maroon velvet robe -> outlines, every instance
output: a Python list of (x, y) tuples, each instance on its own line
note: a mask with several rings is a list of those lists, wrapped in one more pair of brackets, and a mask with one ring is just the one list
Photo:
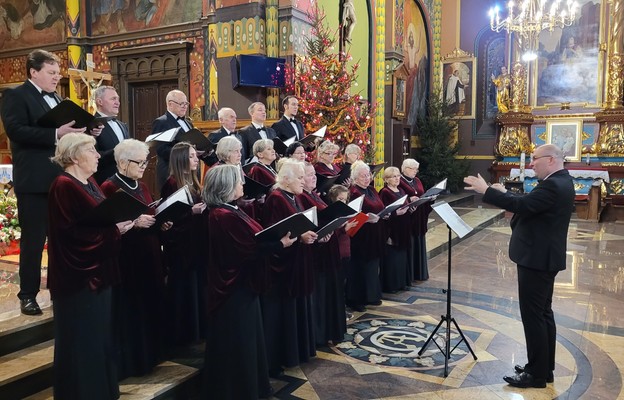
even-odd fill
[[(431, 203), (426, 203), (417, 207), (417, 208), (412, 214), (413, 233), (418, 236), (421, 235), (425, 235), (427, 231), (428, 217), (432, 210)], [(420, 180), (416, 177), (411, 180), (402, 175), (400, 179), (399, 187), (404, 190), (409, 197), (414, 196), (422, 196), (425, 192), (424, 188)]]
[(49, 213), (48, 252), (49, 262), (48, 285), (53, 299), (69, 296), (88, 286), (92, 291), (112, 285), (119, 281), (118, 258), (120, 246), (120, 233), (115, 225), (94, 227), (82, 225), (78, 222), (87, 212), (103, 200), (104, 196), (93, 178), (89, 178), (89, 185), (84, 185), (68, 173), (61, 173), (50, 186), (48, 207)]
[(264, 185), (274, 185), (276, 177), (275, 171), (271, 168), (261, 163), (256, 163), (249, 172), (249, 177), (258, 182)]
[[(149, 287), (156, 288), (164, 287), (164, 274), (160, 241), (160, 226), (155, 225), (147, 229), (137, 228), (132, 229), (122, 236), (122, 244), (120, 258), (120, 270), (122, 278), (122, 283), (139, 288)], [(114, 176), (102, 183), (101, 188), (103, 192), (107, 197), (122, 189), (145, 204), (149, 204), (153, 201), (148, 188), (142, 181), (136, 190), (131, 190)], [(146, 214), (154, 215), (154, 208), (148, 210)]]
[[(208, 255), (203, 252), (207, 239), (203, 233), (203, 219), (202, 215), (194, 215), (190, 213), (174, 222), (172, 228), (164, 233), (164, 242), (165, 258), (168, 268), (174, 268), (178, 265), (183, 268), (196, 267), (198, 263)], [(180, 188), (174, 176), (170, 176), (162, 187), (161, 192), (162, 201), (167, 198)], [(201, 199), (199, 194), (193, 194), (193, 200), (194, 204), (200, 203)]]
[(259, 292), (264, 284), (264, 276), (266, 272), (266, 257), (262, 254), (256, 241), (255, 234), (262, 230), (262, 226), (252, 219), (244, 212), (229, 205), (223, 205), (210, 210), (208, 220), (209, 253), (211, 257), (207, 260), (207, 296), (208, 312), (211, 313), (227, 300), (230, 295), (237, 287), (244, 286), (255, 293)]
[(332, 168), (331, 168), (324, 163), (318, 162), (314, 164), (314, 168), (317, 174), (318, 174), (329, 177), (338, 175), (341, 171), (341, 167), (340, 166), (336, 164), (332, 164)]
[[(271, 268), (274, 274), (285, 274), (280, 281), (285, 282), (288, 293), (291, 297), (306, 296), (312, 292), (314, 284), (313, 267), (311, 261), (311, 246), (296, 241), (293, 245), (283, 250), (279, 257), (272, 257), (271, 262)], [(263, 209), (263, 215), (262, 222), (265, 227), (270, 226), (293, 214), (305, 210), (299, 199), (292, 199), (293, 194), (287, 193), (280, 189), (276, 189), (267, 196)], [(277, 281), (273, 277), (271, 281)]]
[[(315, 267), (320, 270), (333, 269), (337, 269), (341, 267), (340, 256), (340, 252), (338, 238), (335, 233), (334, 233), (328, 242), (324, 243), (315, 242), (313, 250), (314, 262)], [(304, 191), (301, 195), (298, 196), (299, 199), (304, 209), (308, 209), (312, 207), (317, 207), (317, 211), (321, 211), (327, 207), (325, 203), (317, 194)], [(323, 239), (319, 237), (318, 239)]]
[[(360, 252), (359, 257), (364, 260), (372, 260), (383, 256), (383, 250), (386, 240), (384, 225), (382, 221), (375, 223), (365, 223), (359, 231), (352, 237), (351, 246), (352, 258), (355, 251)], [(364, 194), (364, 198), (361, 211), (364, 213), (378, 213), (384, 209), (384, 204), (374, 187), (370, 186), (364, 189), (357, 185), (352, 185), (350, 189), (350, 199), (356, 199)]]
[[(165, 304), (165, 278), (160, 240), (160, 226), (156, 224), (149, 228), (141, 228), (135, 227), (122, 235), (119, 262), (122, 282), (113, 289), (114, 312), (113, 317), (118, 343), (120, 374), (122, 379), (128, 376), (141, 376), (151, 372), (160, 359), (163, 343), (163, 332)], [(150, 204), (152, 200), (148, 187), (144, 183), (113, 175), (101, 185), (102, 190), (108, 197), (119, 190), (123, 190), (145, 204)], [(145, 213), (153, 215), (155, 209), (150, 209)], [(130, 189), (136, 184), (136, 189)]]
[[(406, 249), (410, 246), (411, 226), (410, 221), (412, 216), (408, 213), (401, 215), (397, 215), (394, 211), (389, 219), (385, 223), (388, 236), (392, 239), (393, 245), (400, 249)], [(406, 193), (399, 187), (399, 192), (394, 192), (385, 185), (380, 191), (379, 194), (385, 206), (389, 205), (405, 195)]]

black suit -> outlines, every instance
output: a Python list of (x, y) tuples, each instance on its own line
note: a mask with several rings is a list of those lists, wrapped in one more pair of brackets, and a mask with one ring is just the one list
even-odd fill
[[(129, 138), (129, 130), (127, 124), (118, 120), (117, 120), (104, 123), (104, 127), (100, 135), (96, 137), (96, 147), (101, 157), (98, 164), (98, 169), (94, 176), (98, 184), (102, 184), (107, 179), (117, 172), (116, 163), (114, 157), (114, 149), (117, 144), (119, 144), (119, 140), (110, 124), (118, 124), (125, 140)], [(99, 116), (101, 115), (98, 111), (95, 116)]]
[[(171, 142), (165, 142), (163, 143), (159, 142), (156, 150), (158, 158), (156, 171), (158, 188), (162, 188), (162, 187), (169, 176), (169, 159), (171, 150), (177, 142), (175, 139)], [(162, 132), (171, 129), (180, 127), (177, 118), (172, 115), (168, 110), (165, 114), (155, 119), (152, 124), (152, 134)], [(186, 117), (185, 120), (190, 129), (193, 129), (193, 125)]]
[[(252, 123), (239, 131), (241, 137), (242, 145), (242, 156), (243, 164), (249, 161), (253, 156), (253, 145), (256, 141), (261, 139), (259, 131)], [(265, 126), (266, 133), (267, 139), (273, 139), (277, 137), (277, 134), (274, 129)]]
[[(41, 275), (41, 258), (46, 236), (48, 219), (47, 210), (47, 200), (49, 187), (61, 169), (49, 159), (54, 155), (56, 144), (56, 133), (54, 128), (44, 128), (37, 125), (37, 120), (51, 109), (39, 91), (29, 80), (14, 89), (5, 90), (1, 113), (3, 123), (11, 144), (13, 168), (13, 178), (18, 205), (18, 210), (21, 229), (20, 252), (20, 291), (17, 296), (21, 299), (35, 298), (39, 290)], [(55, 95), (57, 102), (62, 100)]]
[[(240, 135), (237, 131), (234, 131), (228, 134), (228, 133), (224, 127), (221, 128), (208, 134), (208, 140), (216, 146), (218, 144), (219, 140), (225, 137), (229, 136), (233, 136), (237, 138), (242, 143), (242, 139)], [(215, 151), (207, 157), (207, 163), (211, 166), (218, 162), (218, 159)]]
[(285, 116), (271, 126), (276, 132), (277, 136), (283, 141), (287, 140), (295, 136), (297, 141), (304, 138), (304, 129), (303, 125), (300, 121), (295, 119), (294, 123), (297, 127), (298, 132), (296, 132), (289, 119), (288, 120)]
[(518, 265), (519, 303), (527, 346), (528, 361), (524, 370), (538, 378), (547, 378), (549, 371), (553, 371), (555, 366), (556, 327), (551, 305), (555, 278), (558, 271), (566, 269), (566, 248), (568, 228), (574, 205), (575, 192), (573, 182), (567, 170), (561, 169), (542, 181), (527, 195), (518, 195), (510, 192), (504, 193), (489, 187), (482, 198), (484, 202), (503, 208), (514, 213), (511, 222), (512, 232), (509, 249), (509, 257)]

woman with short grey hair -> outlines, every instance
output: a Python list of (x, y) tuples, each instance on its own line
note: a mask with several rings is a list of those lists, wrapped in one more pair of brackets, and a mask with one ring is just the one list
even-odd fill
[[(162, 356), (162, 332), (165, 297), (165, 274), (162, 259), (160, 232), (168, 229), (173, 225), (169, 222), (164, 222), (156, 226), (155, 210), (151, 208), (135, 219), (133, 228), (122, 237), (119, 261), (121, 276), (121, 283), (113, 288), (115, 309), (114, 324), (119, 345), (118, 358), (121, 379), (130, 376), (141, 376), (151, 372)], [(148, 165), (149, 148), (146, 143), (133, 139), (126, 139), (113, 148), (118, 171), (102, 183), (101, 187), (106, 196), (110, 196), (122, 190), (145, 204), (151, 204), (153, 200), (146, 184), (141, 180)]]
[[(419, 205), (411, 215), (411, 219), (412, 233), (410, 251), (408, 253), (410, 267), (408, 269), (407, 285), (410, 285), (413, 280), (423, 281), (429, 279), (426, 243), (425, 236), (427, 231), (428, 217), (432, 209), (430, 202)], [(404, 160), (401, 169), (400, 187), (410, 198), (410, 202), (423, 195), (425, 191), (423, 184), (416, 176), (419, 170), (419, 163), (414, 159), (409, 158)]]
[[(207, 312), (205, 358), (205, 369), (203, 376), (203, 397), (230, 400), (268, 398), (272, 393), (268, 374), (262, 318), (258, 294), (263, 285), (262, 277), (266, 274), (266, 257), (292, 245), (296, 239), (284, 236), (281, 240), (262, 244), (257, 242), (255, 234), (262, 230), (261, 226), (236, 206), (235, 201), (243, 195), (242, 178), (238, 167), (230, 165), (219, 165), (207, 171), (201, 197), (210, 208), (207, 224), (208, 237), (207, 278), (206, 290), (208, 307)], [(242, 364), (231, 360), (246, 360)]]

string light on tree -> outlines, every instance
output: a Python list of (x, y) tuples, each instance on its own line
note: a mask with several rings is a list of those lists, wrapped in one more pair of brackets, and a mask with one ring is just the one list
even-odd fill
[(363, 100), (359, 94), (352, 94), (351, 90), (358, 86), (356, 81), (359, 62), (351, 66), (346, 64), (353, 58), (346, 52), (334, 52), (336, 32), (330, 30), (325, 22), (325, 16), (322, 10), (314, 9), (309, 16), (313, 35), (305, 40), (307, 52), (306, 56), (298, 59), (295, 68), (290, 65), (286, 66), (288, 80), (286, 91), (299, 99), (299, 105), (302, 112), (301, 118), (307, 132), (313, 132), (327, 124), (326, 138), (334, 142), (344, 148), (347, 144), (356, 143), (362, 148), (363, 154), (371, 154), (370, 143), (370, 129), (375, 107)]

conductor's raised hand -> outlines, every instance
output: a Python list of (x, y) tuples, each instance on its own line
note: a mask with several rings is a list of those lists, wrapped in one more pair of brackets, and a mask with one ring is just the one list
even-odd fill
[(487, 182), (483, 178), (479, 173), (477, 176), (469, 176), (465, 177), (463, 181), (467, 186), (464, 188), (467, 190), (472, 190), (478, 193), (485, 193), (489, 186)]

